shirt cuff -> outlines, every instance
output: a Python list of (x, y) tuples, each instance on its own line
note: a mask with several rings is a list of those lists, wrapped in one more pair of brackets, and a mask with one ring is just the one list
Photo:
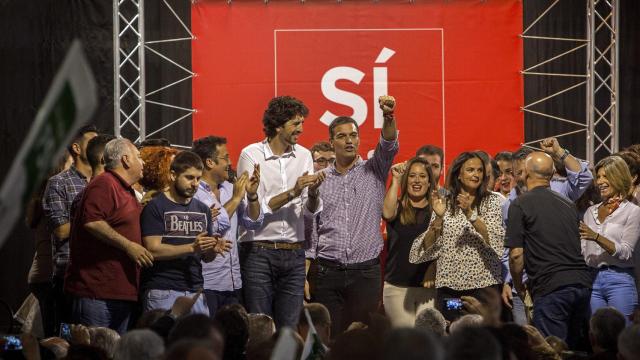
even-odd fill
[(589, 163), (586, 161), (579, 161), (580, 163), (581, 168), (579, 172), (575, 172), (568, 169), (566, 169), (567, 176), (567, 180), (572, 182), (573, 184), (577, 180), (579, 176), (584, 175), (586, 175), (592, 177), (591, 172), (590, 172), (588, 167)]
[(55, 217), (50, 217), (49, 220), (49, 226), (50, 224), (52, 230), (54, 230), (57, 228), (70, 222), (68, 217), (66, 216), (57, 216)]
[(256, 230), (262, 225), (264, 218), (264, 213), (261, 204), (258, 218), (255, 220), (251, 219), (248, 213), (248, 204), (244, 198), (240, 206), (242, 206), (242, 218), (243, 226), (248, 230)]
[(399, 131), (396, 130), (396, 135), (394, 140), (386, 140), (381, 134), (380, 137), (379, 144), (381, 145), (381, 149), (385, 151), (391, 151), (397, 149), (399, 145), (398, 139), (399, 137)]
[(262, 212), (264, 215), (273, 214), (273, 213), (272, 209), (268, 205), (270, 201), (274, 196), (265, 196), (263, 199), (263, 201), (261, 203)]
[[(318, 200), (318, 204), (315, 212), (311, 212), (308, 208), (307, 204), (305, 201), (304, 208), (305, 215), (314, 217), (321, 213), (323, 209), (323, 202), (321, 197), (319, 195)], [(309, 199), (307, 196), (307, 201), (308, 203)]]

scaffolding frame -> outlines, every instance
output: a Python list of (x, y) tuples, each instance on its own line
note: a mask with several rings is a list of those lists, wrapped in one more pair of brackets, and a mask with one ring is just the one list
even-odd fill
[[(191, 117), (197, 111), (191, 107), (185, 107), (164, 101), (155, 101), (148, 98), (153, 95), (159, 93), (193, 78), (195, 74), (190, 68), (192, 64), (184, 65), (180, 64), (158, 49), (154, 49), (153, 44), (173, 43), (187, 41), (191, 41), (195, 39), (190, 29), (166, 0), (161, 0), (161, 5), (167, 8), (185, 31), (185, 36), (159, 39), (148, 41), (145, 36), (144, 0), (113, 0), (113, 38), (114, 48), (113, 52), (114, 66), (114, 134), (121, 137), (125, 132), (134, 134), (132, 141), (137, 144)], [(164, 64), (170, 64), (173, 68), (182, 73), (179, 80), (163, 85), (156, 89), (147, 92), (146, 85), (146, 68), (147, 54), (155, 56)], [(147, 106), (157, 106), (178, 110), (182, 113), (176, 118), (156, 129), (148, 129), (146, 118)], [(175, 144), (174, 146), (186, 148), (191, 146)]]
[[(529, 34), (532, 28), (551, 12), (561, 0), (555, 0), (525, 28), (521, 35), (523, 42), (540, 40), (572, 43), (572, 47), (568, 50), (540, 61), (522, 71), (525, 83), (532, 76), (577, 78), (575, 82), (556, 92), (524, 104), (522, 111), (577, 126), (578, 130), (568, 131), (558, 134), (549, 134), (545, 137), (561, 137), (584, 132), (586, 137), (586, 160), (592, 164), (599, 158), (598, 153), (602, 148), (607, 155), (617, 152), (619, 147), (617, 99), (618, 79), (618, 43), (617, 39), (619, 18), (617, 0), (586, 0), (585, 4), (587, 12), (586, 38), (570, 38), (555, 34), (549, 34), (545, 36), (534, 36)], [(536, 105), (585, 86), (586, 106), (584, 119), (568, 119), (558, 115), (546, 113), (532, 109)], [(566, 59), (567, 55), (584, 50), (586, 54), (585, 73), (554, 73), (533, 71), (545, 64)], [(522, 145), (533, 147), (543, 139), (535, 139), (526, 142)], [(607, 126), (598, 126), (602, 121)]]
[[(603, 151), (607, 154), (616, 153), (619, 147), (618, 124), (618, 58), (619, 48), (617, 39), (619, 19), (618, 0), (584, 0), (587, 11), (586, 38), (570, 38), (555, 34), (543, 36), (529, 34), (532, 28), (550, 13), (561, 0), (555, 0), (525, 28), (521, 35), (523, 42), (538, 41), (568, 42), (574, 45), (568, 50), (543, 60), (521, 71), (525, 84), (531, 76), (549, 78), (555, 77), (576, 78), (576, 82), (556, 92), (528, 102), (521, 107), (521, 111), (575, 126), (579, 129), (556, 134), (549, 134), (545, 137), (561, 137), (584, 132), (586, 137), (586, 159), (592, 163), (598, 158), (596, 154)], [(146, 41), (144, 29), (144, 0), (113, 0), (114, 79), (114, 134), (120, 137), (124, 128), (129, 127), (137, 136), (134, 142), (140, 142), (190, 117), (197, 110), (168, 103), (150, 100), (146, 98), (190, 79), (196, 75), (190, 68), (179, 64), (160, 51), (153, 48), (152, 44), (186, 41), (191, 41), (195, 39), (191, 31), (166, 0), (161, 0), (179, 22), (188, 35), (184, 37)], [(558, 115), (535, 110), (534, 106), (584, 86), (586, 98), (585, 119), (568, 119)], [(183, 72), (185, 76), (176, 81), (149, 92), (145, 88), (146, 81), (145, 64), (147, 51)], [(565, 59), (567, 55), (585, 49), (587, 61), (584, 73), (553, 73), (535, 70), (546, 64)], [(148, 131), (145, 117), (147, 104), (180, 110), (183, 114), (160, 128)], [(524, 142), (524, 146), (535, 146), (542, 138)], [(126, 41), (127, 37), (133, 37), (134, 41)], [(232, 5), (232, 0), (227, 0), (228, 5)]]

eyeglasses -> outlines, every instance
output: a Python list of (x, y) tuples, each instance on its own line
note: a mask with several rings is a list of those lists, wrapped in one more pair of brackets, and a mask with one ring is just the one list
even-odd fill
[(335, 158), (325, 159), (327, 158), (319, 158), (315, 160), (314, 161), (314, 162), (319, 164), (320, 165), (325, 166), (328, 164), (329, 164), (333, 165), (335, 162)]

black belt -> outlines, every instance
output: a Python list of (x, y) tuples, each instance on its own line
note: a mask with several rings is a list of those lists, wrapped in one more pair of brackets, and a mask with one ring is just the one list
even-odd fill
[(598, 270), (607, 270), (626, 271), (632, 271), (635, 269), (632, 267), (622, 267), (615, 265), (603, 265), (599, 267), (598, 266)]
[(343, 264), (336, 261), (320, 258), (313, 260), (318, 264), (324, 266), (328, 268), (340, 270), (363, 270), (380, 263), (379, 258), (376, 258), (359, 263)]

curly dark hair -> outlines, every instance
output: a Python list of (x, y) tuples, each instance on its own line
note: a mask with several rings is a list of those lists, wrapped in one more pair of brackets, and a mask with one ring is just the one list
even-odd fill
[(284, 125), (288, 121), (296, 116), (308, 117), (309, 110), (302, 101), (290, 96), (280, 96), (272, 99), (269, 103), (267, 108), (264, 113), (263, 120), (263, 130), (268, 139), (272, 138), (277, 134), (276, 129)]
[(462, 188), (462, 183), (459, 179), (459, 175), (465, 162), (471, 159), (476, 158), (480, 160), (482, 164), (483, 176), (480, 186), (476, 191), (474, 202), (471, 205), (472, 208), (476, 208), (479, 213), (479, 207), (484, 198), (488, 196), (487, 184), (489, 178), (487, 173), (486, 175), (486, 170), (485, 163), (480, 155), (476, 152), (464, 152), (455, 158), (449, 169), (447, 177), (447, 185), (449, 192), (447, 201), (451, 206), (451, 213), (455, 215), (457, 207), (455, 206), (457, 197), (461, 192)]

